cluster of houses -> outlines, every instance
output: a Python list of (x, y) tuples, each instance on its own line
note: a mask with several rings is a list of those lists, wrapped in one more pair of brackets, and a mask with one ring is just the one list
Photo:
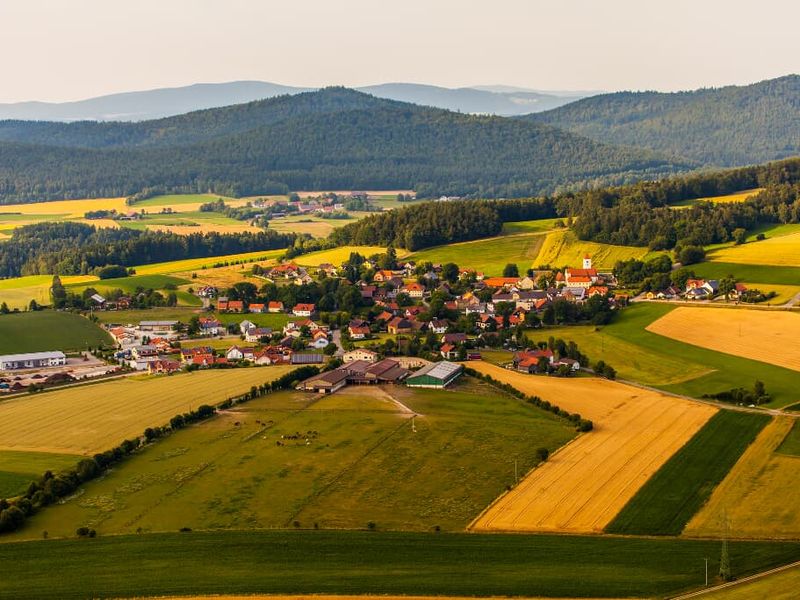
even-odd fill
[(116, 371), (118, 367), (108, 365), (96, 360), (92, 361), (87, 354), (83, 360), (76, 360), (69, 363), (65, 354), (60, 351), (45, 351), (29, 353), (6, 355), (0, 356), (0, 394), (14, 393), (24, 391), (34, 386), (43, 387), (83, 380), (109, 374)]
[[(671, 286), (663, 290), (646, 292), (644, 296), (649, 300), (712, 300), (720, 294), (720, 290), (719, 281), (714, 279), (696, 279), (692, 278), (687, 280), (684, 288), (682, 289), (675, 286)], [(739, 299), (748, 289), (744, 283), (736, 283), (734, 287), (728, 294), (728, 300), (734, 300)]]
[(566, 357), (559, 357), (558, 359), (552, 349), (546, 348), (544, 349), (528, 349), (515, 353), (513, 357), (513, 368), (518, 371), (529, 374), (540, 373), (547, 373), (561, 368), (568, 369), (568, 372), (577, 372), (581, 367), (579, 361)]

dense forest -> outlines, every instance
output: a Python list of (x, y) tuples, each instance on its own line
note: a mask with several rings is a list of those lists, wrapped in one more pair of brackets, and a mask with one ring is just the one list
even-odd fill
[(791, 75), (746, 86), (736, 86), (675, 93), (640, 92), (622, 92), (593, 96), (550, 111), (526, 116), (526, 120), (553, 125), (602, 142), (641, 147), (709, 165), (734, 166), (777, 160), (800, 154), (800, 75)]
[(209, 233), (184, 236), (169, 233), (123, 229), (101, 228), (79, 223), (62, 222), (27, 225), (14, 230), (11, 239), (0, 245), (0, 277), (55, 273), (60, 275), (85, 274), (110, 264), (128, 266), (191, 258), (197, 258), (264, 250), (284, 248), (293, 243), (295, 235), (269, 231), (254, 233), (221, 234)]
[(175, 192), (210, 192), (232, 196), (284, 193), (291, 189), (415, 189), (419, 196), (524, 197), (553, 191), (566, 184), (578, 188), (656, 178), (696, 166), (688, 161), (668, 160), (653, 152), (611, 146), (540, 124), (505, 118), (467, 115), (375, 98), (352, 90), (330, 88), (322, 91), (197, 112), (152, 122), (132, 123), (54, 123), (0, 122), (0, 184), (0, 203), (43, 201), (47, 199), (119, 196), (130, 196), (148, 187)]

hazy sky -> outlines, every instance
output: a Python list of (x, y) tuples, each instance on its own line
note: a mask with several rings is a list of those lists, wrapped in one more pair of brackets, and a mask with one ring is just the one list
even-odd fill
[(395, 81), (431, 83), (450, 87), (483, 84), (503, 84), (553, 90), (684, 89), (755, 81), (800, 71), (800, 1), (791, 0), (402, 0), (395, 2), (371, 0), (0, 0), (0, 102), (35, 99), (54, 101), (77, 99), (113, 92), (204, 82), (256, 79), (292, 85), (313, 86), (340, 84), (352, 86)]

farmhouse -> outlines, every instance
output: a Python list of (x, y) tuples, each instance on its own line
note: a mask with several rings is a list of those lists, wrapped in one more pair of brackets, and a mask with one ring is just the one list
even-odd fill
[(268, 312), (273, 313), (279, 313), (284, 311), (284, 304), (280, 301), (270, 301), (268, 304)]
[(297, 389), (307, 391), (325, 394), (332, 394), (347, 385), (348, 372), (337, 369), (315, 375), (301, 383)]
[(60, 351), (48, 351), (46, 352), (39, 352), (18, 354), (4, 355), (0, 356), (0, 370), (7, 370), (33, 368), (60, 366), (66, 364), (66, 357), (64, 353)]
[(315, 311), (315, 305), (306, 303), (298, 303), (293, 307), (292, 312), (295, 316), (311, 317)]
[(395, 317), (387, 324), (387, 329), (389, 333), (394, 335), (399, 334), (411, 333), (413, 331), (413, 327), (412, 323), (408, 320), (400, 317)]
[(412, 387), (416, 387), (442, 389), (449, 385), (463, 373), (463, 366), (446, 361), (436, 363), (432, 363), (412, 374), (406, 380), (406, 385)]

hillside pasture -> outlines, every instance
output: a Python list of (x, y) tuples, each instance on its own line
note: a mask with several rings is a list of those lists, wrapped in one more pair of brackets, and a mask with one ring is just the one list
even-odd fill
[(748, 447), (770, 420), (769, 416), (722, 410), (715, 415), (646, 482), (606, 528), (609, 533), (632, 535), (678, 535), (683, 531), (689, 521), (703, 506), (717, 486), (727, 475)]
[(0, 316), (0, 354), (8, 354), (54, 350), (60, 350), (65, 352), (86, 350), (90, 347), (96, 348), (101, 345), (111, 345), (112, 341), (107, 333), (91, 321), (76, 314), (46, 310), (46, 311), (12, 313)]
[[(49, 305), (51, 301), (49, 290), (52, 284), (52, 275), (33, 275), (15, 278), (0, 279), (0, 302), (6, 302), (11, 309), (27, 309), (31, 300), (35, 300), (39, 305)], [(97, 276), (87, 275), (62, 276), (61, 280), (64, 285), (93, 282), (98, 280)]]
[[(36, 515), (16, 537), (38, 537), (43, 528), (53, 537), (73, 535), (77, 523), (87, 524), (106, 534), (193, 529), (238, 529), (295, 527), (294, 522), (305, 528), (366, 528), (369, 520), (388, 530), (461, 530), (514, 479), (514, 459), (524, 471), (536, 464), (536, 447), (558, 448), (574, 436), (573, 426), (551, 414), (532, 407), (469, 378), (463, 378), (450, 390), (413, 390), (398, 386), (352, 386), (326, 397), (293, 391), (270, 394), (223, 412), (212, 419), (177, 432), (149, 446), (100, 480), (87, 484), (82, 495)], [(221, 372), (240, 380), (259, 369)], [(173, 378), (172, 390), (186, 399), (185, 385)], [(247, 387), (244, 381), (235, 381), (230, 387)]]
[(530, 473), (513, 489), (501, 497), (470, 526), (473, 531), (503, 531), (600, 533), (649, 478), (717, 412), (715, 408), (597, 378), (560, 379), (527, 375), (481, 362), (473, 362), (470, 367), (532, 395), (536, 395), (570, 412), (577, 412), (594, 422), (595, 429), (567, 445)]
[(593, 267), (601, 269), (611, 269), (617, 261), (628, 260), (632, 258), (643, 259), (648, 253), (647, 248), (627, 246), (619, 246), (588, 241), (578, 240), (573, 231), (569, 230), (554, 231), (547, 234), (543, 245), (534, 261), (534, 266), (549, 265), (554, 268), (567, 266), (578, 267), (582, 265), (583, 258), (588, 255), (592, 258)]
[(463, 268), (469, 268), (482, 272), (487, 276), (500, 276), (508, 263), (515, 263), (522, 274), (536, 264), (536, 259), (545, 240), (545, 234), (540, 232), (526, 234), (502, 236), (429, 248), (412, 254), (408, 258), (417, 262), (454, 263)]
[(711, 496), (709, 500), (688, 524), (684, 532), (685, 536), (702, 537), (723, 536), (727, 534), (740, 538), (781, 539), (800, 539), (800, 499), (796, 493), (797, 483), (800, 479), (800, 457), (781, 453), (782, 444), (798, 421), (792, 417), (779, 416), (765, 427)]
[[(703, 540), (660, 540), (591, 536), (499, 535), (325, 531), (199, 531), (99, 537), (95, 540), (43, 540), (0, 544), (0, 560), (12, 577), (0, 577), (0, 597), (4, 600), (38, 600), (48, 597), (70, 600), (83, 600), (90, 581), (92, 598), (187, 597), (220, 594), (291, 594), (313, 599), (318, 594), (378, 595), (382, 598), (415, 595), (431, 596), (588, 598), (670, 597), (680, 592), (702, 587), (704, 558), (709, 558), (709, 573), (717, 572), (720, 542)], [(792, 562), (800, 551), (800, 543), (730, 542), (730, 560), (737, 578)]]
[(36, 395), (12, 398), (0, 403), (0, 450), (89, 455), (109, 449), (127, 438), (140, 435), (146, 427), (166, 424), (173, 415), (194, 409), (203, 404), (216, 404), (228, 397), (247, 392), (251, 386), (271, 381), (292, 369), (288, 365), (234, 370), (211, 370), (167, 376), (138, 375), (85, 386), (77, 386)]
[(767, 362), (800, 372), (800, 327), (800, 314), (780, 311), (770, 311), (740, 310), (719, 308), (679, 307), (647, 326), (647, 331), (720, 352)]
[(216, 264), (227, 263), (266, 261), (276, 259), (286, 251), (278, 248), (278, 250), (268, 250), (245, 253), (199, 258), (194, 258), (135, 266), (137, 275), (171, 274), (195, 271), (211, 268)]

